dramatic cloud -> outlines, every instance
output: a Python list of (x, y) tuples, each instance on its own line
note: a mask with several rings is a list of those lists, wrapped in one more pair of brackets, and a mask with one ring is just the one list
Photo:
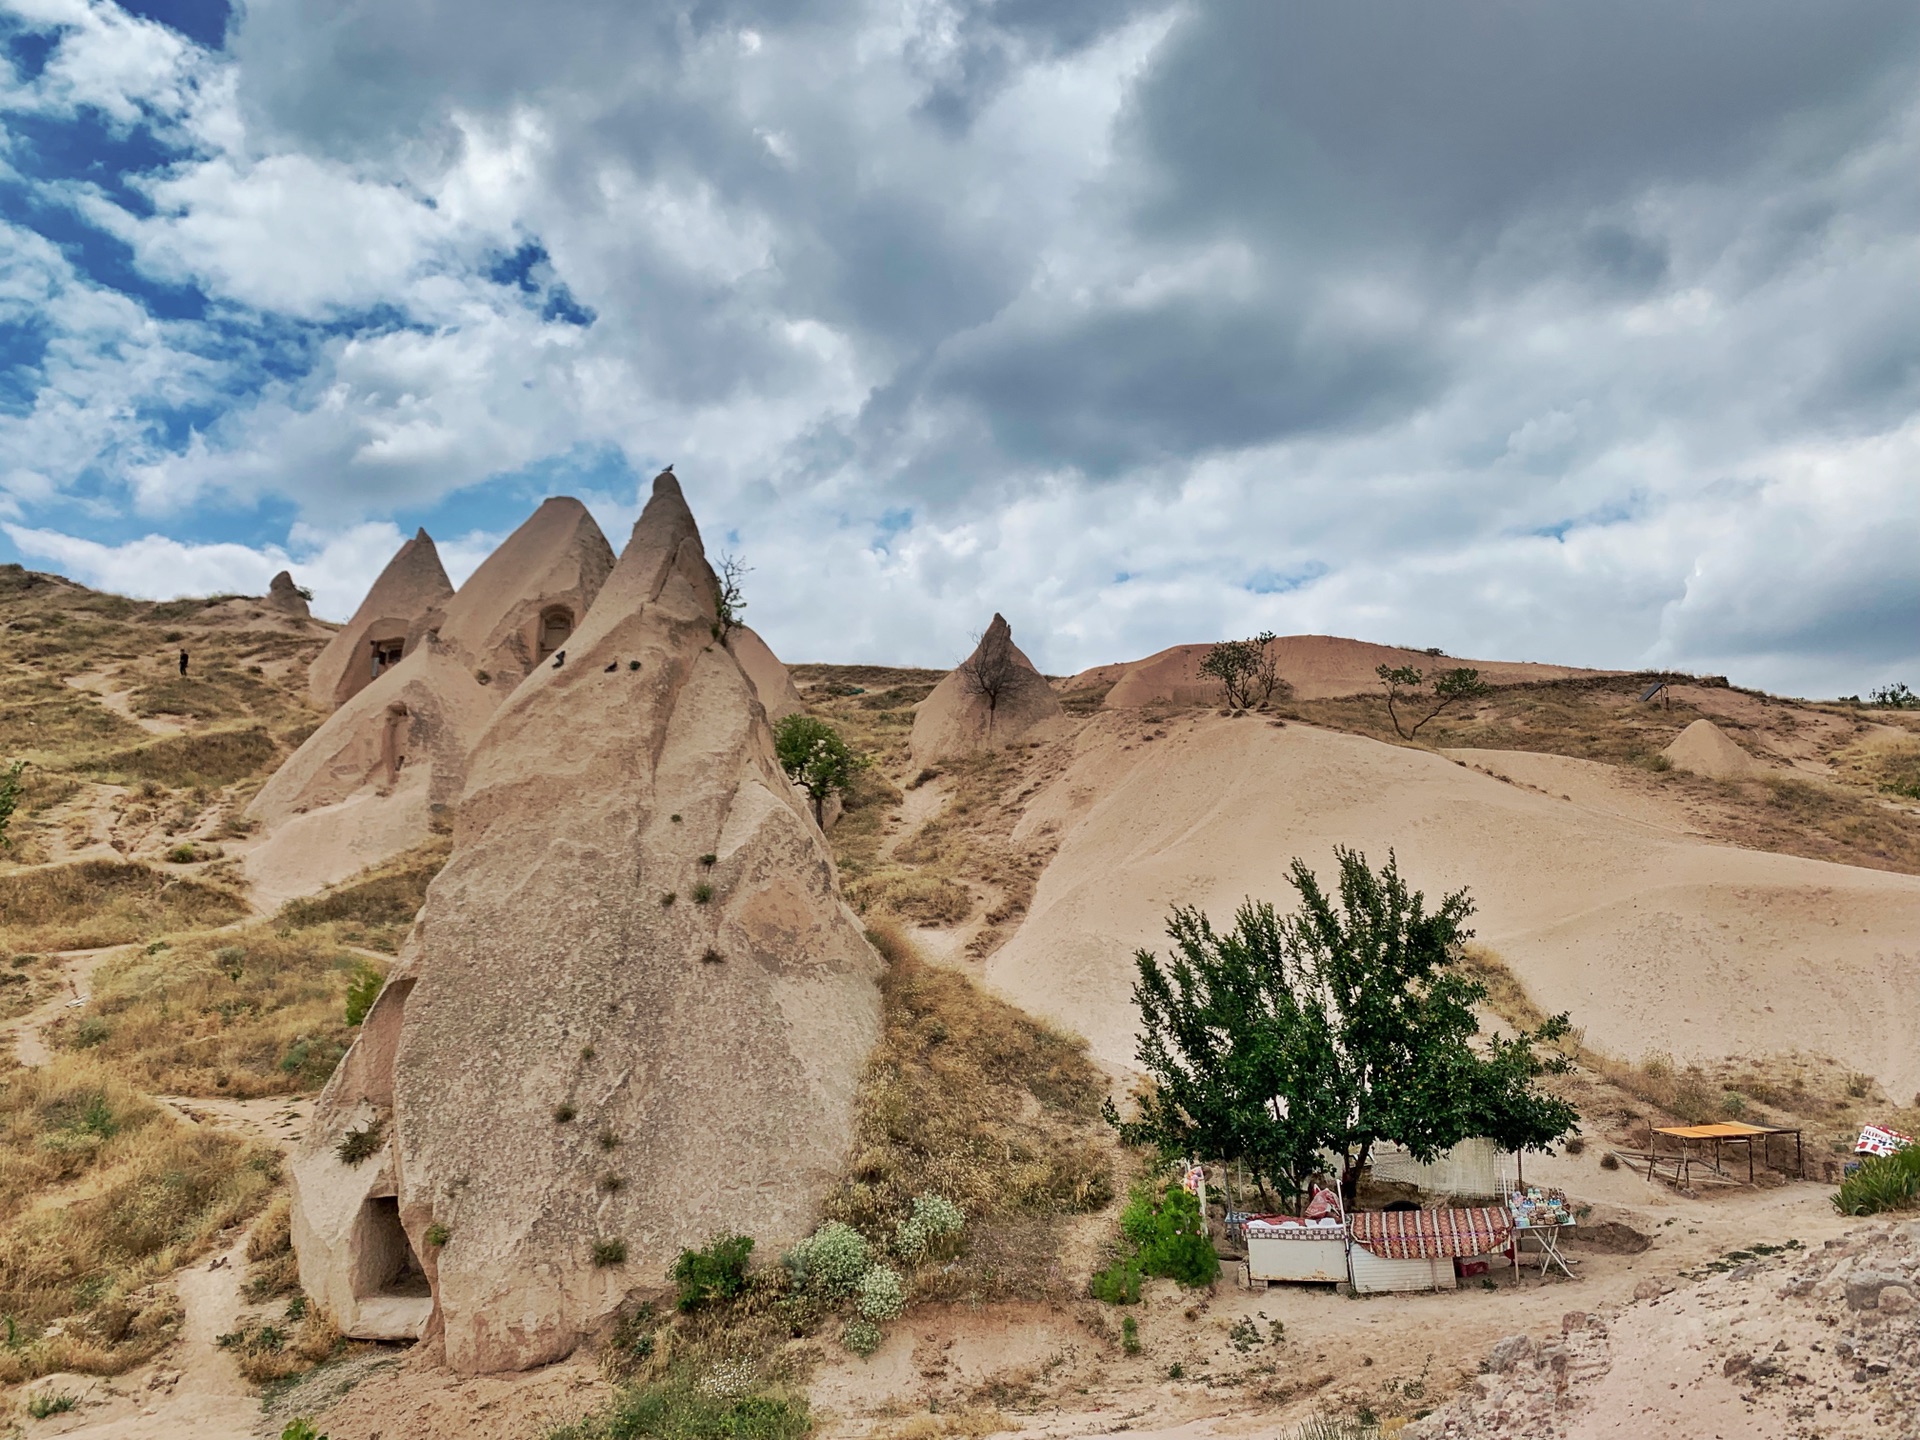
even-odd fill
[(1680, 6), (1649, 0), (1118, 3), (1114, 0), (699, 0), (645, 7), (614, 0), (268, 0), (118, 7), (109, 0), (1, 0), (0, 509), (22, 557), (144, 592), (252, 588), (288, 564), (340, 615), (413, 523), (455, 536), (504, 534), (544, 493), (581, 493), (618, 541), (651, 469), (675, 460), (716, 548), (747, 555), (754, 621), (789, 656), (949, 663), (994, 609), (1006, 610), (1034, 658), (1055, 671), (1262, 626), (1443, 646), (1453, 653), (1726, 671), (1747, 682), (1828, 694), (1920, 675), (1920, 33), (1906, 0)]

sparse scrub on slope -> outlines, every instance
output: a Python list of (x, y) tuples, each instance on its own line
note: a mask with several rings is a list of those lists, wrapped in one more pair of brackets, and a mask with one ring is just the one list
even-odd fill
[(278, 1181), (278, 1157), (224, 1134), (174, 1121), (89, 1063), (58, 1060), (43, 1073), (14, 1071), (0, 1091), (0, 1113), (7, 1127), (5, 1172), (10, 1179), (35, 1172), (44, 1139), (75, 1136), (61, 1163), (85, 1153), (84, 1170), (32, 1190), (24, 1207), (16, 1195), (0, 1235), (0, 1313), (12, 1317), (17, 1340), (0, 1354), (0, 1384), (64, 1370), (113, 1375), (152, 1357), (172, 1339), (179, 1316), (174, 1302), (153, 1283), (204, 1252), (223, 1230), (248, 1218), (265, 1203)]
[(155, 933), (225, 923), (247, 913), (237, 895), (199, 880), (167, 874), (142, 864), (112, 860), (90, 860), (0, 876), (0, 946), (19, 953), (100, 947), (144, 939)]
[(325, 1083), (354, 1033), (346, 1021), (346, 996), (365, 961), (331, 943), (327, 931), (284, 931), (265, 923), (214, 935), (182, 936), (166, 947), (106, 962), (96, 973), (90, 1005), (49, 1029), (56, 1044), (84, 1049), (151, 1088), (165, 1093), (238, 1098), (308, 1092)]

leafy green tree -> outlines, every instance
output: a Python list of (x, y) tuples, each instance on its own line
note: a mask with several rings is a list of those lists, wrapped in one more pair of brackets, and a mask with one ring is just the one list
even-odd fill
[(15, 761), (11, 766), (0, 772), (0, 848), (11, 849), (12, 843), (9, 832), (11, 820), (22, 797), (21, 777), (26, 765), (26, 761)]
[(1164, 966), (1149, 950), (1138, 952), (1134, 997), (1143, 1018), (1137, 1056), (1155, 1082), (1133, 1121), (1122, 1121), (1110, 1101), (1106, 1115), (1129, 1143), (1151, 1145), (1167, 1157), (1202, 1156), (1246, 1162), (1260, 1182), (1297, 1197), (1330, 1152), (1337, 1159), (1343, 1197), (1350, 1207), (1376, 1142), (1392, 1140), (1427, 1161), (1465, 1138), (1486, 1135), (1508, 1149), (1544, 1149), (1578, 1126), (1574, 1107), (1535, 1088), (1534, 1080), (1567, 1067), (1533, 1048), (1569, 1032), (1565, 1014), (1511, 1039), (1495, 1035), (1476, 1048), (1479, 1028), (1472, 1009), (1486, 991), (1456, 964), (1473, 904), (1464, 890), (1450, 895), (1430, 914), (1422, 894), (1408, 889), (1393, 858), (1377, 873), (1354, 850), (1335, 849), (1341, 875), (1336, 900), (1299, 858), (1289, 872), (1301, 906), (1283, 918), (1268, 903), (1246, 903), (1224, 936), (1197, 909), (1176, 907), (1167, 925), (1174, 949)]
[(1875, 688), (1870, 695), (1870, 704), (1878, 708), (1909, 709), (1920, 708), (1920, 697), (1903, 682), (1894, 682), (1887, 685)]
[[(1404, 739), (1413, 739), (1421, 727), (1444, 710), (1461, 701), (1475, 699), (1491, 693), (1491, 687), (1481, 680), (1477, 669), (1462, 667), (1438, 673), (1427, 680), (1419, 669), (1410, 666), (1392, 667), (1382, 664), (1375, 669), (1385, 689), (1389, 714), (1397, 734)], [(1411, 710), (1425, 710), (1408, 730), (1402, 726), (1397, 704), (1405, 704)]]
[(1270, 647), (1277, 636), (1269, 630), (1248, 639), (1222, 642), (1211, 647), (1199, 666), (1200, 673), (1218, 680), (1222, 685), (1224, 702), (1231, 708), (1250, 709), (1266, 703), (1281, 684), (1277, 671), (1277, 658)]
[(830, 795), (847, 791), (855, 774), (870, 762), (852, 750), (835, 728), (816, 717), (796, 713), (784, 717), (775, 728), (776, 755), (785, 773), (812, 799), (816, 823), (824, 824), (824, 803)]

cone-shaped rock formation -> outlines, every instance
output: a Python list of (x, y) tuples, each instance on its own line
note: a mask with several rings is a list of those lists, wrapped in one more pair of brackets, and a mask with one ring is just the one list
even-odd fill
[[(294, 1164), (294, 1233), (303, 1285), (354, 1335), (442, 1333), (448, 1365), (465, 1373), (532, 1366), (565, 1354), (636, 1289), (655, 1288), (679, 1250), (726, 1228), (753, 1235), (770, 1252), (806, 1233), (848, 1153), (857, 1080), (879, 1031), (878, 961), (840, 896), (829, 852), (780, 770), (753, 686), (729, 647), (713, 639), (717, 587), (676, 481), (663, 474), (617, 566), (557, 667), (543, 666), (493, 715), (470, 759), (449, 862), (434, 882), (404, 957), (320, 1101)], [(342, 1137), (375, 1124), (385, 1141), (357, 1167), (336, 1158)]]
[(447, 601), (454, 594), (434, 543), (423, 528), (391, 558), (346, 626), (337, 632), (309, 667), (309, 695), (315, 704), (328, 709), (338, 708), (408, 651), (418, 622)]
[[(613, 568), (613, 552), (590, 514), (576, 499), (550, 498), (492, 554), (451, 598), (415, 615), (400, 652), (326, 720), (264, 786), (247, 811), (267, 832), (247, 858), (248, 876), (262, 900), (273, 901), (313, 891), (423, 841), (432, 825), (445, 820), (465, 781), (466, 757), (495, 709), (530, 671), (566, 644)], [(411, 542), (429, 558), (398, 556), (374, 587), (377, 593), (399, 569), (403, 577), (444, 576), (424, 532)], [(409, 591), (396, 584), (395, 592), (424, 601), (433, 587), (422, 582)]]
[(917, 709), (910, 739), (912, 763), (925, 766), (1028, 738), (1063, 714), (1057, 695), (1024, 654), (1013, 644), (1009, 625), (998, 612), (971, 655), (943, 679)]
[(266, 600), (268, 607), (300, 619), (310, 618), (308, 602), (288, 571), (283, 570), (273, 577)]
[(802, 709), (803, 703), (786, 667), (756, 632), (744, 626), (737, 626), (727, 636), (727, 645), (747, 677), (772, 724)]
[(1709, 719), (1701, 718), (1691, 723), (1662, 751), (1673, 767), (1710, 778), (1728, 780), (1744, 778), (1761, 773), (1768, 767), (1744, 750)]

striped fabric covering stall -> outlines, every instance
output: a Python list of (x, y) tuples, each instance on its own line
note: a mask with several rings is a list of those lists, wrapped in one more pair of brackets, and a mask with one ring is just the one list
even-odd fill
[(1506, 1249), (1512, 1230), (1512, 1217), (1506, 1207), (1470, 1207), (1453, 1209), (1357, 1212), (1350, 1219), (1354, 1241), (1383, 1259), (1436, 1259), (1489, 1254)]

